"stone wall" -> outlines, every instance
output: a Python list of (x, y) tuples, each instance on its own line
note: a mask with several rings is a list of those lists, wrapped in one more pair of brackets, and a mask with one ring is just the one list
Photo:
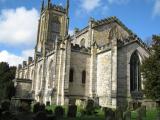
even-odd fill
[[(72, 96), (83, 96), (81, 97), (89, 96), (89, 88), (92, 86), (89, 86), (90, 74), (90, 55), (88, 54), (81, 53), (72, 51), (71, 54), (70, 68), (72, 68), (74, 70), (73, 81), (72, 83), (69, 83), (69, 95)], [(82, 71), (85, 70), (86, 72), (86, 82), (84, 85), (82, 82)]]
[(79, 44), (81, 47), (81, 41), (84, 40), (85, 42), (85, 46), (83, 47), (87, 47), (85, 48), (90, 47), (89, 33), (87, 28), (85, 31), (79, 34), (77, 32), (77, 35), (74, 35), (72, 43), (75, 44)]
[(111, 88), (112, 90), (111, 86), (112, 88), (111, 83), (111, 66), (112, 68), (111, 63), (111, 51), (109, 51), (104, 53), (98, 54), (97, 59), (97, 94), (99, 98), (99, 104), (104, 107), (111, 107)]
[(31, 81), (30, 80), (16, 79), (15, 83), (16, 81), (16, 95), (15, 96), (19, 98), (28, 98), (29, 96), (29, 95), (31, 88)]
[[(132, 54), (133, 54), (137, 49), (138, 53), (140, 60), (141, 64), (143, 59), (144, 61), (145, 57), (148, 57), (149, 55), (148, 51), (141, 46), (138, 42), (134, 42), (134, 43), (126, 45), (118, 49), (118, 99), (117, 103), (120, 105), (125, 105), (127, 104), (127, 100), (131, 100), (130, 87), (130, 59)], [(143, 85), (142, 83), (142, 89), (143, 89)], [(143, 79), (142, 80), (141, 84), (142, 82), (143, 83)]]

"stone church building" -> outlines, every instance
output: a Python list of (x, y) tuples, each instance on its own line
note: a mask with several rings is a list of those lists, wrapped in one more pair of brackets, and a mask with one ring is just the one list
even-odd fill
[(142, 100), (143, 96), (142, 92), (143, 86), (143, 79), (140, 70), (140, 65), (145, 58), (149, 56), (149, 50), (145, 43), (135, 34), (129, 29), (116, 17), (111, 17), (100, 20), (90, 19), (87, 26), (83, 29), (75, 29), (74, 35), (70, 36), (68, 33), (69, 23), (69, 0), (67, 0), (66, 7), (55, 5), (48, 0), (46, 4), (43, 2), (42, 4), (38, 28), (37, 40), (35, 48), (34, 59), (29, 56), (28, 61), (24, 61), (23, 64), (18, 66), (16, 74), (15, 84), (17, 93), (16, 94), (17, 97), (33, 97), (37, 101), (45, 103), (56, 104), (60, 105), (73, 103), (80, 104), (91, 98), (101, 106), (115, 108), (121, 105), (126, 105), (129, 101), (136, 100)]

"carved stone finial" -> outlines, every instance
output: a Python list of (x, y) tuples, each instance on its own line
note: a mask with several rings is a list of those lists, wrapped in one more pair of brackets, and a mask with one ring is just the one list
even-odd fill
[(48, 0), (48, 8), (50, 8), (51, 2), (51, 0)]
[(41, 13), (44, 9), (44, 0), (42, 0)]

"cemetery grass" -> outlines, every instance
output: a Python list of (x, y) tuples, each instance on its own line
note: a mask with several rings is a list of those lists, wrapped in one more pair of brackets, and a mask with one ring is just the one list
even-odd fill
[[(146, 118), (143, 120), (156, 120), (156, 117), (158, 113), (157, 109), (153, 109), (155, 108), (151, 109), (148, 109), (146, 113)], [(136, 120), (136, 117), (137, 115), (135, 111), (132, 111), (131, 113), (131, 117), (132, 119), (130, 120)]]
[[(65, 110), (65, 117), (61, 120), (105, 120), (104, 116), (104, 112), (100, 109), (97, 110), (97, 114), (95, 115), (89, 116), (85, 115), (81, 115), (81, 113), (82, 107), (78, 106), (77, 109), (77, 117), (75, 118), (67, 118), (67, 106), (63, 106), (63, 107)], [(156, 120), (157, 113), (158, 113), (157, 109), (149, 109), (148, 111), (147, 109), (146, 118), (145, 120)], [(54, 111), (54, 110), (56, 107), (57, 106), (52, 104), (51, 106), (46, 106), (46, 109)], [(131, 114), (131, 120), (136, 120), (136, 116), (137, 116), (135, 111), (132, 111)]]
[[(68, 118), (67, 115), (67, 106), (63, 106), (63, 107), (65, 110), (65, 117), (62, 119), (60, 120), (105, 120), (104, 114), (102, 110), (98, 109), (96, 111), (97, 113), (98, 114), (89, 116), (85, 115), (81, 115), (81, 113), (82, 107), (78, 106), (77, 109), (77, 117), (75, 118)], [(57, 106), (52, 104), (51, 106), (46, 106), (46, 109), (54, 111), (56, 107)]]

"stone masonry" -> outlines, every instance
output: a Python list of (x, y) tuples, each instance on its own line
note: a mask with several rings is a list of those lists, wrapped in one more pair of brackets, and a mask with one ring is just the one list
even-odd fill
[(16, 76), (17, 96), (20, 97), (25, 97), (26, 91), (32, 94), (32, 97), (37, 101), (45, 103), (49, 102), (53, 104), (62, 105), (72, 103), (78, 101), (84, 102), (89, 99), (95, 100), (100, 106), (105, 107), (116, 108), (119, 106), (125, 106), (130, 101), (136, 99), (142, 99), (132, 95), (133, 92), (139, 94), (143, 88), (143, 82), (136, 82), (140, 80), (142, 81), (144, 80), (135, 76), (139, 74), (134, 74), (136, 79), (135, 78), (133, 82), (135, 85), (141, 86), (141, 89), (136, 89), (133, 91), (131, 91), (132, 81), (131, 83), (131, 75), (132, 73), (130, 67), (131, 56), (134, 54), (138, 55), (139, 60), (141, 64), (144, 59), (149, 56), (149, 51), (148, 47), (144, 44), (142, 40), (124, 25), (120, 20), (115, 17), (111, 17), (101, 20), (94, 20), (92, 17), (89, 21), (88, 24), (84, 29), (80, 30), (76, 29), (73, 36), (68, 35), (69, 18), (68, 14), (69, 10), (69, 0), (67, 0), (66, 7), (58, 6), (53, 4), (48, 0), (47, 6), (42, 3), (41, 11), (38, 28), (37, 40), (35, 48), (34, 60), (29, 56), (28, 62), (24, 61), (23, 65), (19, 65), (17, 69)]

